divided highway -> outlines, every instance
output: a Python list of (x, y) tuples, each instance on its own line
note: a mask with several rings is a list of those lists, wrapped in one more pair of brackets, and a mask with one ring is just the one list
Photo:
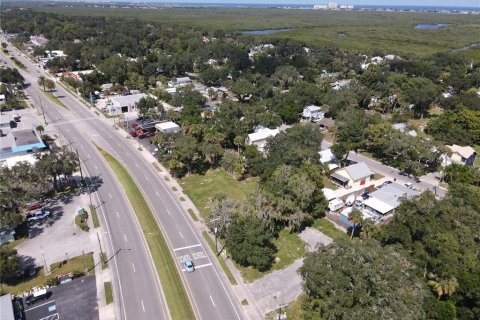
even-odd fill
[[(115, 178), (102, 158), (93, 147), (84, 133), (86, 128), (62, 122), (67, 111), (56, 106), (37, 88), (36, 83), (39, 74), (25, 59), (18, 58), (27, 66), (28, 73), (21, 72), (25, 78), (25, 82), (30, 84), (25, 91), (35, 104), (44, 108), (48, 124), (55, 126), (56, 130), (52, 132), (47, 129), (49, 134), (60, 134), (64, 143), (68, 140), (79, 152), (85, 178), (92, 183), (92, 202), (97, 208), (102, 227), (99, 231), (108, 244), (107, 248), (102, 249), (107, 252), (108, 259), (118, 251), (118, 252), (109, 262), (109, 268), (111, 269), (117, 319), (169, 319), (168, 311), (162, 295), (160, 284), (154, 268), (151, 264), (148, 251), (144, 245), (141, 233), (136, 224), (133, 213), (126, 199)], [(4, 59), (13, 67), (9, 58), (2, 53)]]
[[(107, 231), (112, 238), (113, 252), (121, 248), (131, 248), (131, 251), (121, 251), (118, 255), (116, 265), (120, 272), (118, 276), (122, 288), (116, 288), (125, 296), (123, 310), (127, 310), (127, 318), (155, 319), (164, 318), (165, 308), (156, 283), (148, 274), (152, 274), (150, 260), (146, 257), (145, 246), (139, 234), (139, 230), (123, 195), (105, 165), (89, 142), (93, 141), (116, 157), (130, 172), (147, 199), (162, 229), (181, 270), (181, 258), (188, 255), (195, 263), (196, 271), (192, 273), (180, 272), (195, 313), (198, 319), (244, 319), (243, 310), (232, 291), (227, 279), (220, 268), (213, 253), (207, 248), (204, 240), (196, 229), (187, 213), (181, 208), (172, 191), (164, 183), (152, 165), (124, 138), (125, 133), (114, 129), (109, 121), (97, 117), (72, 95), (58, 84), (55, 94), (71, 111), (67, 111), (55, 106), (40, 93), (35, 81), (40, 75), (37, 67), (23, 57), (16, 57), (27, 66), (26, 82), (33, 84), (27, 88), (27, 92), (36, 103), (42, 104), (46, 112), (55, 125), (78, 149), (82, 161), (88, 159), (84, 164), (92, 176), (98, 175), (104, 181), (99, 190), (101, 200), (105, 201), (107, 224), (103, 221), (102, 227), (109, 226)], [(157, 301), (155, 312), (149, 313), (155, 317), (142, 316), (143, 308), (147, 312), (153, 309), (154, 302)], [(139, 272), (140, 264), (144, 269)]]

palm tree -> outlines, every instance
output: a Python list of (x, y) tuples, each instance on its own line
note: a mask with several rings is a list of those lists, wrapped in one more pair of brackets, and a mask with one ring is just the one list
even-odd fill
[(42, 134), (45, 130), (43, 126), (42, 125), (38, 125), (36, 128), (36, 129), (40, 134), (41, 136)]
[(39, 84), (37, 85), (43, 86), (44, 91), (46, 91), (46, 82), (47, 78), (46, 80), (45, 76), (40, 76), (38, 79), (37, 83)]
[(371, 238), (377, 229), (377, 228), (374, 223), (371, 219), (365, 219), (367, 220), (363, 221), (361, 231), (360, 236), (362, 239), (367, 238)]
[(458, 282), (456, 278), (454, 277), (453, 277), (449, 279), (431, 280), (427, 282), (427, 283), (437, 295), (440, 299), (443, 296), (451, 296), (456, 290), (458, 286)]
[(363, 220), (362, 213), (357, 209), (353, 209), (350, 213), (348, 217), (348, 220), (354, 223), (353, 224), (353, 225), (351, 233), (351, 239), (353, 239), (353, 235), (356, 227), (357, 227), (362, 224)]
[(245, 140), (245, 138), (241, 136), (236, 136), (233, 141), (236, 146), (237, 146), (237, 151), (239, 155), (240, 153), (240, 148), (243, 144)]

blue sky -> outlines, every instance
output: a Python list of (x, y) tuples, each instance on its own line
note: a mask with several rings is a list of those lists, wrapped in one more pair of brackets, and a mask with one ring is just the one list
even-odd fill
[[(346, 4), (383, 5), (404, 5), (427, 6), (451, 6), (480, 7), (480, 0), (457, 0), (459, 1), (451, 0), (406, 0), (402, 1), (374, 0), (350, 0), (352, 1), (344, 0), (317, 0), (319, 1), (311, 0), (156, 0), (159, 2), (174, 2), (179, 3), (183, 2), (194, 3), (196, 2), (201, 3), (261, 3), (284, 4), (304, 4), (327, 3), (331, 1), (335, 1), (339, 4)], [(155, 0), (148, 0), (153, 2)]]

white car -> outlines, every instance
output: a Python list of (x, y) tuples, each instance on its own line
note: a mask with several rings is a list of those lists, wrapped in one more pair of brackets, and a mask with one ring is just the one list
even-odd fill
[(50, 211), (40, 210), (39, 210), (35, 212), (26, 216), (26, 220), (29, 222), (40, 220), (50, 216)]

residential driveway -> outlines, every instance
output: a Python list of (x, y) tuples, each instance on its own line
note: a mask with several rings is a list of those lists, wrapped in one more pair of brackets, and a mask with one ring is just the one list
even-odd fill
[(29, 238), (16, 247), (22, 262), (29, 263), (32, 261), (38, 266), (43, 266), (44, 262), (42, 256), (42, 250), (47, 265), (69, 258), (81, 255), (85, 252), (90, 252), (94, 251), (95, 242), (91, 240), (90, 233), (82, 230), (76, 226), (74, 221), (76, 214), (76, 209), (82, 207), (87, 209), (89, 201), (88, 194), (83, 194), (76, 192), (46, 200), (45, 209), (51, 211), (51, 217), (40, 222), (30, 223), (29, 228)]
[[(265, 314), (283, 305), (295, 300), (302, 292), (302, 280), (297, 271), (299, 267), (303, 264), (303, 258), (297, 260), (287, 268), (273, 272), (254, 282), (247, 284), (247, 286), (254, 298), (257, 306), (263, 314)], [(307, 243), (309, 251), (313, 251), (317, 245), (329, 245), (333, 240), (314, 228), (306, 228), (299, 236)]]

